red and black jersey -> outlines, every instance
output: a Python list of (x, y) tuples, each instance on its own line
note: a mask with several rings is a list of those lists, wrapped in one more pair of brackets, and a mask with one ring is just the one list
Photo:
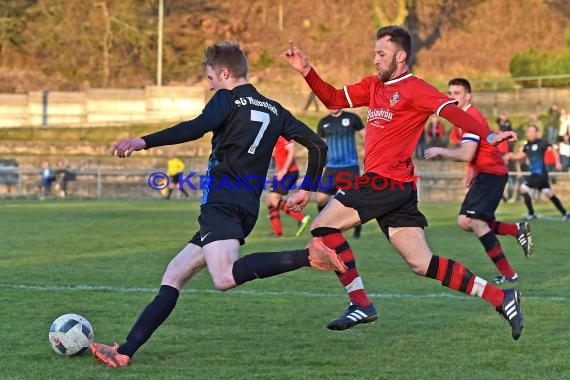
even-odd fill
[[(284, 166), (286, 162), (289, 151), (288, 150), (289, 147), (295, 143), (293, 141), (289, 141), (282, 137), (279, 137), (275, 146), (273, 150), (273, 156), (277, 170), (277, 171), (281, 170)], [(288, 172), (298, 171), (298, 168), (294, 157), (291, 165), (288, 169)]]
[(321, 80), (312, 69), (305, 78), (319, 99), (330, 109), (338, 108), (368, 106), (365, 146), (365, 157), (364, 164), (366, 172), (372, 172), (390, 178), (408, 182), (413, 180), (414, 172), (411, 156), (422, 133), (427, 120), (432, 114), (438, 114), (447, 104), (456, 104), (455, 100), (448, 97), (426, 82), (408, 73), (398, 78), (385, 82), (380, 81), (377, 76), (370, 76), (363, 79), (358, 83), (346, 86), (341, 90), (336, 90)]
[[(478, 144), (477, 149), (473, 158), (470, 162), (470, 166), (474, 169), (476, 173), (486, 173), (500, 175), (508, 174), (508, 168), (502, 157), (501, 153), (498, 148), (488, 143), (485, 139), (481, 139), (480, 136), (470, 133), (465, 132), (460, 128), (456, 126), (454, 128), (454, 133), (461, 139), (461, 143), (470, 142), (474, 142)], [(484, 116), (473, 105), (469, 104), (462, 109), (483, 125), (488, 127), (488, 124)]]

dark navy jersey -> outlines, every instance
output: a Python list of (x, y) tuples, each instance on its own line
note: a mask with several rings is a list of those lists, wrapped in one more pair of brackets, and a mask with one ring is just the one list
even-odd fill
[(343, 111), (338, 117), (329, 115), (320, 120), (317, 128), (317, 132), (320, 137), (325, 138), (328, 146), (328, 156), (326, 166), (330, 168), (359, 166), (355, 136), (356, 131), (364, 130), (364, 126), (359, 116), (353, 113)]
[(271, 182), (266, 183), (266, 176), (274, 147), (280, 135), (289, 140), (294, 140), (307, 148), (309, 152), (307, 175), (311, 182), (303, 182), (303, 189), (309, 190), (317, 184), (317, 180), (325, 164), (327, 148), (325, 142), (308, 127), (278, 103), (261, 95), (252, 84), (244, 84), (229, 90), (224, 89), (218, 90), (206, 105), (201, 115), (190, 121), (180, 123), (170, 128), (143, 137), (148, 147), (176, 144), (197, 139), (209, 131), (213, 132), (211, 153), (209, 158), (206, 182), (203, 187), (202, 203), (230, 203), (243, 207), (254, 215), (258, 215), (261, 192), (265, 188), (271, 188)]
[(529, 163), (529, 171), (533, 174), (546, 174), (547, 172), (546, 167), (544, 163), (544, 156), (546, 151), (551, 145), (545, 141), (541, 139), (536, 140), (531, 142), (529, 141), (523, 148), (523, 152), (527, 155)]

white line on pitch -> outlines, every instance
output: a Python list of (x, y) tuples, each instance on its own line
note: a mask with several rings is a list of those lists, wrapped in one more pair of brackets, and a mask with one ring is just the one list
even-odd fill
[[(0, 284), (0, 288), (36, 291), (104, 291), (120, 293), (155, 293), (159, 290), (156, 288), (142, 288), (136, 287), (132, 288), (124, 287), (102, 286), (83, 285), (69, 286), (41, 285), (7, 284)], [(241, 295), (264, 296), (286, 296), (309, 297), (338, 297), (338, 294), (319, 293), (309, 292), (297, 292), (285, 291), (280, 292), (249, 290), (236, 290), (234, 289), (224, 294), (230, 295), (234, 294)], [(368, 293), (368, 296), (375, 298), (401, 299), (405, 298), (414, 299), (434, 299), (447, 298), (470, 299), (464, 295), (449, 293), (409, 294), (394, 294)], [(566, 302), (570, 301), (569, 297), (549, 296), (525, 296), (524, 300), (531, 300), (561, 302)], [(222, 294), (222, 292), (211, 289), (198, 289), (187, 288), (182, 290), (183, 293)]]

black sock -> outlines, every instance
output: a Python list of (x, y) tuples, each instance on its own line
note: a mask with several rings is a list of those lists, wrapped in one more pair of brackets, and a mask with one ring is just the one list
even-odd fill
[(171, 189), (169, 189), (168, 192), (168, 194), (166, 198), (169, 199), (171, 198), (171, 195), (173, 190)]
[(187, 197), (189, 197), (189, 195), (187, 191), (183, 188), (180, 188), (180, 191)]
[(237, 260), (234, 264), (232, 270), (235, 282), (239, 285), (257, 278), (263, 278), (270, 277), (298, 269), (306, 266), (310, 266), (308, 256), (308, 248), (302, 250), (275, 252), (262, 252), (249, 254)]
[(528, 193), (523, 193), (522, 196), (529, 213), (529, 215), (533, 215), (535, 213), (534, 210), (530, 196)]
[(118, 353), (132, 357), (135, 353), (150, 337), (157, 328), (163, 323), (173, 310), (176, 304), (180, 292), (176, 288), (166, 285), (162, 285), (157, 295), (152, 302), (147, 305), (131, 329), (126, 339), (126, 342), (120, 345), (117, 351)]
[(561, 203), (559, 199), (558, 199), (556, 195), (553, 195), (550, 199), (551, 201), (555, 206), (562, 214), (563, 216), (566, 215), (567, 211)]

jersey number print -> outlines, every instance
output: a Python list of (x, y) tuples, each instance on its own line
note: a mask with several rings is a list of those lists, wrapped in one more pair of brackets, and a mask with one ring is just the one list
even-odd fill
[(251, 110), (251, 114), (250, 118), (252, 121), (261, 122), (262, 124), (260, 129), (254, 141), (248, 150), (248, 154), (255, 154), (256, 149), (258, 146), (268, 126), (270, 121), (270, 117), (268, 113), (255, 110)]

